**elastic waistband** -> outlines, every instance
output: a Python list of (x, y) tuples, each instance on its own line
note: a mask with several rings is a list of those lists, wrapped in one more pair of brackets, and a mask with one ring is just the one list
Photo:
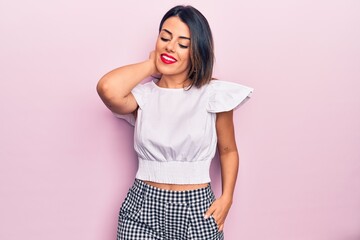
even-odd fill
[(135, 179), (135, 182), (130, 190), (134, 193), (140, 196), (144, 196), (148, 198), (154, 199), (158, 201), (176, 203), (189, 203), (198, 202), (211, 199), (210, 200), (214, 198), (214, 194), (211, 188), (210, 183), (207, 187), (193, 190), (181, 191), (174, 191), (157, 188), (147, 184), (139, 179)]
[(207, 183), (211, 181), (209, 173), (211, 161), (212, 157), (206, 160), (190, 162), (182, 161), (157, 161), (149, 160), (138, 158), (138, 170), (135, 178), (155, 182), (164, 182), (174, 184), (192, 184)]

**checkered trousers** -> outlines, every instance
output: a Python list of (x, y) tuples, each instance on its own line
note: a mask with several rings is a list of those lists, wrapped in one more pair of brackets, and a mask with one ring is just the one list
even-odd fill
[(136, 179), (134, 184), (128, 193), (124, 201), (120, 210), (117, 234), (117, 240), (224, 240), (223, 233), (218, 231), (217, 224), (213, 218), (204, 219), (204, 214), (215, 199), (214, 193), (212, 191), (210, 185), (205, 188), (188, 191), (172, 191), (156, 188), (147, 184), (140, 180)]

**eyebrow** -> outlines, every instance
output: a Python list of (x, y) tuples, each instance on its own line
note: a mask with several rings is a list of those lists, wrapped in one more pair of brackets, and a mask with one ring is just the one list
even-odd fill
[[(171, 31), (170, 33), (170, 31), (166, 29), (162, 29), (162, 31), (164, 31), (171, 35), (172, 37), (173, 35)], [(183, 36), (179, 36), (179, 38), (184, 39), (190, 40), (190, 38), (188, 37)]]

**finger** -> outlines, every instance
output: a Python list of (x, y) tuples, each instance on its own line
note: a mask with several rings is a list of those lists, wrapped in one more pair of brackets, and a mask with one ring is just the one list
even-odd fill
[(220, 233), (221, 231), (222, 233), (224, 226), (224, 224), (221, 224), (218, 228)]
[(223, 221), (220, 219), (216, 220), (215, 220), (217, 224), (217, 225), (219, 228), (224, 225), (224, 221)]
[(213, 206), (212, 204), (206, 212), (204, 216), (205, 219), (209, 218), (214, 212), (215, 210), (214, 204)]

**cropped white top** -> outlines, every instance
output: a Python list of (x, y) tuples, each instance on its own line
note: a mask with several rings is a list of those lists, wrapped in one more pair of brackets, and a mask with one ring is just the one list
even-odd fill
[(213, 80), (210, 83), (200, 88), (193, 87), (188, 90), (181, 88), (161, 88), (153, 81), (138, 85), (131, 91), (139, 105), (136, 121), (132, 114), (126, 115), (115, 115), (126, 120), (135, 126), (134, 139), (134, 147), (138, 156), (139, 164), (136, 178), (160, 183), (177, 184), (197, 184), (210, 182), (209, 170), (211, 161), (215, 154), (217, 145), (216, 122), (216, 113), (228, 111), (237, 108), (242, 101), (252, 93), (253, 89), (236, 83)]

